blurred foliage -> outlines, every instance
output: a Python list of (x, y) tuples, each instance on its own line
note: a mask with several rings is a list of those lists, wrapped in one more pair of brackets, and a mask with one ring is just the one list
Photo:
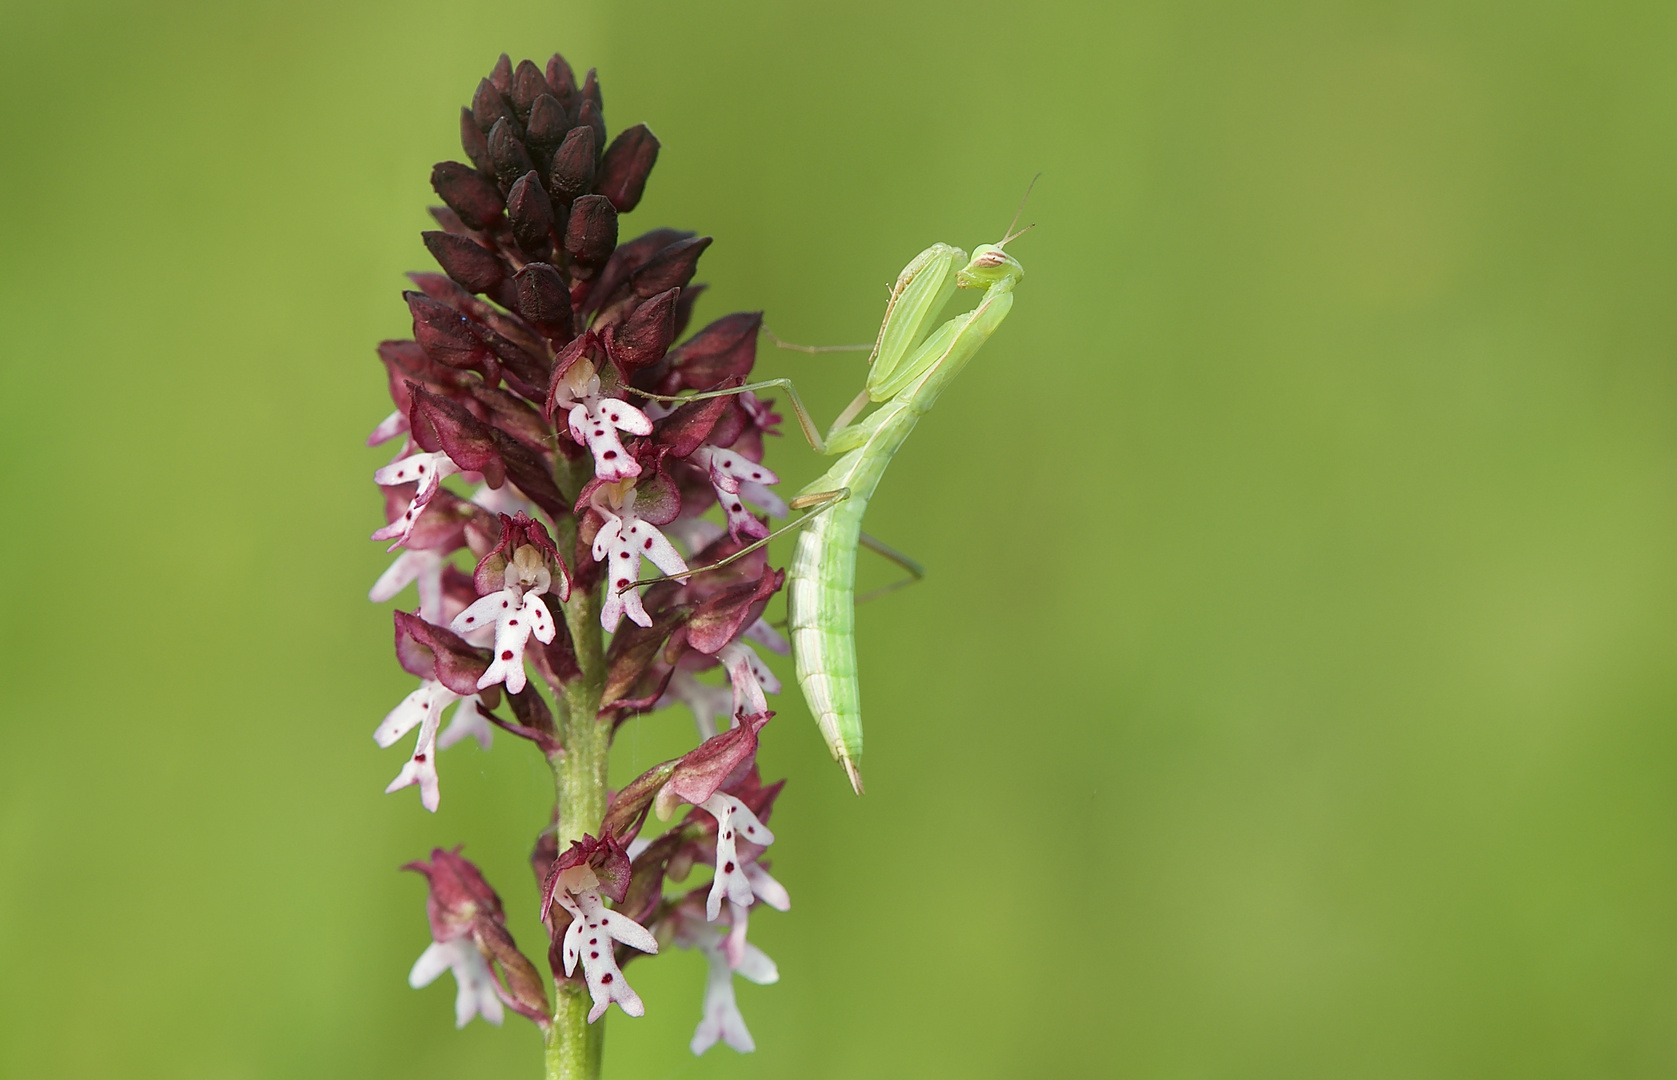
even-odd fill
[[(760, 1052), (689, 1057), (703, 963), (684, 953), (631, 967), (649, 1016), (609, 1019), (608, 1076), (1654, 1077), (1677, 1070), (1677, 758), (1673, 558), (1677, 312), (1677, 9), (1670, 4), (1430, 3), (806, 4), (62, 3), (9, 5), (0, 58), (7, 150), (0, 158), (0, 452), (5, 751), (0, 756), (0, 1075), (15, 1077), (536, 1076), (539, 1040), (528, 1024), (453, 1030), (449, 980), (415, 993), (403, 976), (426, 942), (422, 882), (397, 864), (462, 840), (507, 900), (521, 944), (540, 955), (526, 850), (548, 807), (546, 766), (511, 739), (445, 754), (441, 813), (380, 790), (401, 763), (368, 736), (411, 683), (390, 657), (389, 615), (363, 598), (386, 557), (363, 537), (381, 520), (363, 435), (388, 409), (373, 343), (407, 332), (400, 273), (423, 267), (429, 165), (456, 156), (455, 114), (500, 50), (601, 68), (610, 128), (648, 121), (666, 146), (633, 228), (669, 223), (713, 233), (700, 318), (760, 307), (784, 338), (822, 343), (871, 339), (887, 280), (923, 245), (993, 241), (1038, 169), (1015, 314), (910, 442), (872, 506), (869, 529), (931, 565), (929, 581), (860, 612), (870, 795), (853, 799), (793, 694), (766, 735), (765, 772), (792, 778), (774, 821), (776, 869), (795, 906), (751, 923), (784, 980), (739, 991)], [(767, 356), (831, 417), (861, 382), (856, 357)], [(692, 724), (678, 708), (623, 729), (617, 780), (689, 744)], [(790, 437), (769, 460), (795, 488), (820, 464)]]

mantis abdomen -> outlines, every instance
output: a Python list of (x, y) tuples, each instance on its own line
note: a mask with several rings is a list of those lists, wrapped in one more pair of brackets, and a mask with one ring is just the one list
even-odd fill
[(862, 752), (862, 727), (853, 629), (855, 563), (862, 520), (873, 493), (890, 460), (918, 421), (919, 411), (908, 401), (891, 401), (865, 421), (871, 429), (864, 444), (846, 452), (826, 473), (805, 488), (806, 493), (848, 489), (848, 497), (810, 524), (798, 537), (788, 576), (788, 615), (797, 679), (827, 743), (846, 770), (859, 793), (862, 786), (855, 762)]

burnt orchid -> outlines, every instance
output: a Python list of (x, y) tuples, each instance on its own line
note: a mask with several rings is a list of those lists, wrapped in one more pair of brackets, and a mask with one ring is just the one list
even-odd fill
[[(598, 1077), (603, 1016), (613, 1004), (632, 1017), (651, 1008), (629, 984), (630, 961), (674, 944), (707, 957), (705, 1005), (691, 1049), (754, 1047), (734, 995), (733, 975), (764, 984), (779, 978), (774, 963), (747, 940), (750, 910), (759, 902), (785, 912), (791, 897), (762, 859), (775, 838), (767, 823), (782, 785), (761, 783), (755, 754), (779, 684), (757, 650), (786, 653), (787, 643), (762, 615), (786, 579), (752, 543), (770, 535), (768, 518), (789, 513), (763, 460), (765, 436), (778, 434), (773, 404), (744, 389), (755, 361), (760, 313), (729, 314), (687, 335), (700, 286), (691, 281), (710, 238), (661, 227), (622, 241), (619, 220), (637, 207), (661, 146), (643, 124), (608, 138), (596, 73), (580, 81), (558, 54), (543, 67), (502, 57), (460, 114), (465, 162), (438, 163), (430, 180), (442, 203), (422, 241), (444, 272), (412, 274), (412, 338), (378, 346), (394, 408), (367, 440), (393, 448), (389, 463), (375, 472), (386, 523), (373, 533), (395, 556), (368, 592), (374, 602), (393, 601), (395, 658), (418, 682), (373, 731), (380, 748), (415, 739), (388, 792), (415, 786), (426, 811), (442, 806), (441, 751), (469, 739), (489, 748), (496, 728), (535, 746), (555, 776), (554, 824), (535, 838), (533, 855), (550, 980), (513, 943), (500, 898), (458, 847), (405, 866), (427, 878), (430, 939), (409, 975), (416, 988), (451, 972), (457, 984), (456, 1022), (500, 1022), (509, 1008), (542, 1030), (548, 1077)], [(608, 793), (606, 766), (614, 732), (628, 718), (677, 703), (691, 710), (699, 733), (695, 749)], [(679, 886), (695, 865), (713, 867), (712, 881), (686, 891)], [(668, 828), (642, 836), (654, 812)], [(646, 563), (664, 576), (640, 585)], [(672, 401), (687, 391), (723, 395)]]

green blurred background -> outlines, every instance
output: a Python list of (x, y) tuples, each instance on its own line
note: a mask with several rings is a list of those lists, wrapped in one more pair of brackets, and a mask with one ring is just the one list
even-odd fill
[[(368, 736), (412, 682), (391, 659), (388, 611), (363, 599), (387, 557), (364, 536), (381, 521), (364, 434), (389, 409), (373, 344), (407, 332), (400, 273), (423, 267), (429, 166), (458, 156), (456, 112), (500, 51), (600, 68), (611, 130), (646, 120), (665, 149), (631, 231), (669, 223), (713, 234), (700, 320), (751, 307), (793, 341), (870, 340), (894, 272), (926, 243), (994, 241), (1037, 170), (1015, 314), (906, 447), (871, 510), (870, 529), (930, 564), (929, 581), (860, 612), (870, 795), (853, 799), (793, 695), (766, 736), (765, 772), (792, 778), (776, 815), (776, 869), (795, 905), (751, 923), (784, 979), (739, 994), (760, 1051), (689, 1056), (703, 963), (685, 952), (630, 968), (649, 1015), (608, 1021), (608, 1076), (1665, 1077), (1677, 1072), (1677, 627), (1673, 618), (1677, 401), (1677, 9), (1668, 3), (532, 4), (7, 3), (0, 47), (0, 285), (0, 608), (5, 737), (0, 759), (0, 1075), (7, 1077), (535, 1077), (539, 1039), (527, 1023), (453, 1030), (451, 979), (415, 993), (404, 975), (427, 941), (421, 881), (396, 865), (461, 840), (508, 900), (520, 943), (540, 953), (526, 851), (549, 806), (546, 766), (512, 739), (447, 752), (441, 813), (380, 791), (402, 761)], [(825, 418), (860, 385), (857, 358), (783, 355), (759, 369), (797, 376)], [(691, 743), (688, 715), (674, 709), (623, 729), (617, 780)], [(795, 487), (818, 461), (791, 437), (769, 459)]]

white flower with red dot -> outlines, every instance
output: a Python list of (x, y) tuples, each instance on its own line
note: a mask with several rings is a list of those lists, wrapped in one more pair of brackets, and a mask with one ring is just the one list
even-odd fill
[(480, 598), (457, 615), (449, 624), (449, 630), (464, 635), (490, 624), (495, 627), (494, 658), (478, 682), (479, 690), (503, 681), (510, 693), (521, 693), (527, 682), (524, 666), (524, 651), (531, 634), (544, 644), (553, 643), (557, 627), (542, 597), (551, 583), (551, 576), (539, 552), (529, 545), (523, 545), (515, 552), (504, 573), (505, 588)]
[(393, 522), (373, 533), (371, 538), (375, 540), (393, 539), (392, 551), (406, 542), (420, 514), (439, 490), (441, 480), (462, 470), (443, 452), (416, 454), (401, 458), (376, 471), (374, 475), (375, 482), (382, 486), (394, 486), (417, 481), (419, 485), (405, 512)]
[(659, 945), (649, 930), (619, 913), (606, 909), (598, 891), (599, 881), (587, 865), (570, 868), (562, 874), (553, 898), (571, 915), (571, 922), (565, 933), (562, 946), (565, 975), (571, 977), (580, 959), (593, 1003), (588, 1019), (591, 1024), (604, 1014), (612, 1001), (616, 1001), (626, 1014), (638, 1017), (644, 1015), (644, 1004), (626, 980), (616, 962), (612, 942), (619, 941), (645, 953), (657, 954)]
[(388, 441), (398, 435), (408, 433), (410, 429), (409, 418), (405, 412), (399, 409), (391, 413), (379, 423), (367, 438), (367, 446), (375, 446)]
[(414, 751), (397, 776), (385, 790), (390, 793), (415, 784), (420, 785), (422, 805), (431, 812), (436, 812), (440, 799), (439, 783), (435, 760), (437, 735), (442, 711), (461, 697), (436, 680), (425, 680), (420, 687), (411, 693), (387, 715), (373, 734), (379, 747), (388, 747), (416, 726), (420, 728)]
[(707, 980), (701, 1019), (689, 1047), (695, 1055), (701, 1055), (720, 1040), (741, 1054), (755, 1051), (754, 1042), (738, 1008), (733, 985), (733, 975), (738, 975), (760, 985), (768, 985), (779, 981), (779, 972), (773, 961), (754, 945), (744, 944), (737, 964), (731, 961), (723, 941), (723, 934), (717, 928), (684, 920), (679, 925), (675, 941), (678, 946), (697, 949), (707, 960)]
[(392, 599), (411, 583), (417, 582), (420, 602), (418, 614), (428, 622), (439, 622), (442, 609), (442, 576), (448, 561), (442, 553), (434, 550), (407, 549), (403, 551), (375, 582), (368, 595), (369, 600), (375, 603), (382, 603)]
[(596, 478), (612, 481), (638, 477), (642, 470), (623, 447), (617, 434), (619, 430), (641, 436), (652, 434), (652, 422), (641, 410), (620, 399), (599, 394), (601, 383), (593, 363), (584, 357), (574, 362), (559, 380), (554, 390), (553, 411), (566, 410), (569, 433), (576, 442), (587, 447), (594, 458)]
[(705, 469), (725, 514), (729, 533), (737, 540), (742, 534), (758, 540), (768, 535), (769, 529), (745, 509), (745, 503), (750, 503), (772, 516), (786, 516), (789, 512), (787, 505), (765, 485), (779, 483), (778, 476), (763, 466), (731, 451), (706, 445), (695, 450), (688, 460)]
[(724, 647), (715, 655), (728, 674), (732, 686), (733, 716), (757, 715), (767, 711), (766, 693), (780, 693), (781, 685), (777, 677), (766, 667), (753, 649), (737, 639)]
[(754, 890), (737, 854), (737, 841), (741, 838), (762, 846), (773, 844), (774, 835), (739, 798), (717, 791), (700, 805), (716, 819), (718, 826), (716, 846), (716, 874), (705, 904), (707, 919), (714, 921), (719, 917), (721, 901), (725, 895), (730, 901), (743, 907), (749, 906), (754, 900)]
[(665, 573), (673, 576), (685, 574), (688, 568), (681, 555), (657, 527), (637, 516), (634, 511), (636, 492), (630, 484), (603, 484), (589, 501), (607, 519), (593, 540), (592, 555), (594, 561), (606, 561), (607, 583), (601, 614), (601, 625), (608, 631), (615, 631), (624, 614), (641, 627), (651, 626), (651, 619), (643, 607), (638, 589), (631, 587), (638, 577), (642, 558), (647, 559)]
[(483, 750), (489, 750), (492, 744), (494, 728), (484, 713), (481, 700), (476, 694), (462, 700), (456, 708), (448, 727), (441, 732), (437, 740), (438, 749), (446, 749), (469, 737), (475, 739)]
[(452, 970), (457, 982), (456, 1015), (457, 1027), (463, 1027), (476, 1015), (480, 1015), (491, 1024), (500, 1025), (504, 1017), (503, 1006), (496, 993), (493, 974), (487, 961), (477, 949), (469, 935), (446, 942), (433, 942), (420, 956), (411, 970), (409, 978), (410, 986), (416, 989), (429, 985), (445, 970)]

